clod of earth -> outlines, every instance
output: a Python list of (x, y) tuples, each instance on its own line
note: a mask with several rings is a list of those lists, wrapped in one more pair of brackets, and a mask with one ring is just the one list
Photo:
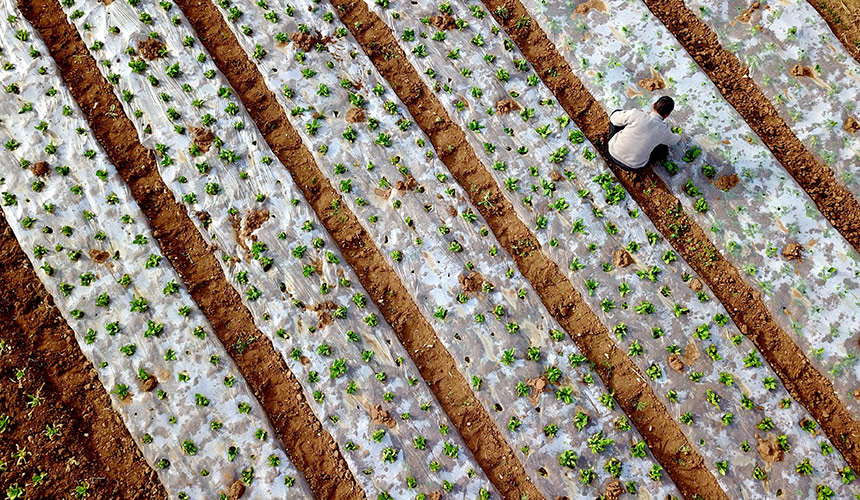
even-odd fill
[(783, 250), (782, 255), (787, 260), (792, 260), (803, 261), (803, 255), (804, 247), (797, 243), (793, 242), (787, 244)]
[(520, 109), (520, 105), (512, 99), (506, 98), (496, 102), (496, 108), (497, 113), (504, 115), (516, 110)]
[(859, 130), (860, 130), (860, 123), (853, 117), (849, 116), (844, 123), (843, 128), (847, 133), (853, 134)]
[(348, 110), (346, 115), (345, 120), (350, 123), (362, 123), (366, 121), (366, 116), (364, 110), (357, 108), (352, 108)]
[(603, 13), (609, 13), (609, 7), (605, 1), (601, 0), (588, 0), (584, 2), (577, 5), (574, 11), (574, 15), (581, 15), (584, 17), (590, 10), (594, 10)]
[(149, 37), (138, 42), (138, 51), (141, 57), (150, 61), (161, 58), (162, 49), (166, 48), (165, 44), (157, 39)]
[(613, 266), (617, 268), (623, 268), (628, 266), (633, 263), (633, 260), (629, 253), (624, 249), (618, 249), (613, 252)]
[(736, 173), (729, 175), (723, 175), (716, 179), (713, 183), (715, 187), (724, 191), (729, 191), (739, 183), (739, 179)]
[(639, 86), (647, 91), (651, 92), (662, 89), (666, 87), (665, 81), (661, 75), (654, 68), (650, 68), (651, 76), (650, 78), (646, 78), (640, 79), (637, 83)]
[(781, 462), (784, 458), (784, 450), (780, 447), (775, 435), (770, 434), (765, 438), (761, 438), (758, 434), (754, 435), (758, 442), (757, 449), (759, 456), (769, 464), (776, 462)]

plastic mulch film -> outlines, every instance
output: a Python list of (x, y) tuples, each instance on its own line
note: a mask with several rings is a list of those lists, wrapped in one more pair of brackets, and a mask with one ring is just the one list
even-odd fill
[[(673, 176), (660, 167), (657, 172), (679, 196), (686, 210), (703, 228), (710, 229), (709, 236), (754, 288), (759, 289), (779, 324), (788, 331), (822, 373), (829, 374), (844, 405), (854, 412), (860, 412), (860, 402), (851, 395), (860, 385), (858, 346), (858, 255), (817, 210), (813, 202), (784, 169), (657, 18), (640, 1), (614, 0), (606, 2), (608, 13), (591, 10), (584, 17), (574, 12), (575, 5), (525, 3), (537, 22), (542, 26), (588, 89), (606, 109), (650, 106), (657, 93), (647, 93), (637, 84), (644, 78), (662, 78), (667, 89), (658, 93), (673, 95), (677, 104), (669, 122), (683, 128), (684, 139), (670, 154), (681, 171)], [(717, 188), (707, 177), (711, 171), (712, 166), (716, 183), (722, 186), (726, 175), (737, 175), (739, 183), (727, 192)], [(791, 244), (801, 245), (803, 261), (784, 259), (783, 251), (793, 252)]]
[[(832, 466), (823, 466), (835, 457), (825, 458), (818, 453), (819, 443), (801, 431), (799, 424), (807, 416), (796, 404), (785, 409), (778, 409), (781, 401), (789, 399), (787, 393), (779, 387), (772, 372), (766, 367), (762, 367), (754, 348), (731, 326), (726, 324), (725, 310), (713, 303), (703, 304), (684, 282), (684, 274), (689, 275), (689, 269), (681, 263), (667, 245), (656, 238), (656, 230), (641, 218), (633, 228), (624, 220), (638, 213), (635, 204), (628, 202), (623, 206), (610, 205), (587, 195), (578, 203), (580, 188), (598, 189), (601, 184), (618, 196), (617, 187), (606, 179), (607, 171), (589, 167), (598, 163), (579, 159), (580, 167), (588, 174), (585, 179), (598, 178), (593, 184), (582, 184), (576, 180), (567, 181), (567, 173), (560, 169), (554, 175), (538, 166), (563, 146), (557, 143), (557, 136), (562, 135), (564, 142), (573, 130), (568, 119), (558, 122), (552, 117), (543, 116), (540, 122), (523, 120), (519, 114), (520, 110), (532, 109), (536, 116), (544, 111), (540, 101), (549, 102), (551, 97), (545, 88), (541, 97), (530, 95), (517, 113), (507, 116), (511, 119), (505, 123), (518, 130), (526, 123), (530, 134), (534, 134), (533, 127), (558, 124), (564, 125), (562, 134), (554, 133), (555, 146), (542, 146), (537, 136), (526, 136), (530, 148), (542, 147), (536, 161), (527, 163), (512, 156), (505, 164), (509, 171), (500, 173), (498, 179), (503, 186), (516, 167), (521, 179), (538, 178), (533, 181), (538, 193), (533, 198), (544, 196), (544, 190), (560, 191), (548, 201), (561, 207), (566, 203), (577, 207), (560, 209), (568, 223), (563, 224), (546, 210), (546, 200), (538, 204), (545, 210), (536, 214), (534, 208), (522, 209), (521, 216), (539, 227), (539, 215), (552, 219), (545, 235), (539, 235), (553, 257), (566, 266), (572, 260), (571, 251), (580, 260), (576, 266), (589, 265), (588, 281), (571, 271), (572, 278), (595, 310), (607, 309), (607, 313), (600, 312), (606, 322), (622, 337), (632, 332), (624, 344), (634, 356), (647, 348), (647, 355), (635, 356), (641, 368), (659, 380), (663, 390), (674, 398), (673, 389), (678, 395), (679, 405), (669, 405), (677, 418), (694, 422), (690, 431), (695, 441), (704, 440), (708, 450), (707, 456), (715, 469), (721, 468), (714, 462), (723, 462), (733, 470), (731, 478), (738, 482), (736, 469), (747, 474), (751, 484), (755, 474), (761, 475), (768, 466), (755, 452), (755, 435), (779, 441), (783, 433), (792, 434), (791, 444), (783, 442), (783, 446), (815, 452), (822, 470), (831, 471), (836, 465), (845, 466), (837, 456)], [(453, 265), (442, 265), (447, 259), (439, 258), (446, 253), (457, 253), (462, 247), (465, 258), (476, 267), (483, 278), (491, 275), (490, 282), (498, 288), (492, 277), (500, 275), (499, 271), (487, 274), (486, 268), (493, 269), (479, 256), (488, 254), (472, 249), (487, 248), (487, 243), (479, 245), (480, 239), (466, 240), (470, 231), (458, 232), (459, 227), (470, 227), (462, 222), (455, 223), (454, 214), (477, 225), (480, 232), (484, 223), (468, 205), (439, 210), (438, 195), (445, 199), (458, 192), (436, 161), (425, 151), (421, 166), (416, 166), (421, 151), (407, 152), (399, 149), (408, 143), (427, 144), (427, 137), (402, 134), (394, 127), (413, 130), (402, 104), (387, 90), (344, 28), (326, 8), (318, 9), (315, 14), (333, 22), (331, 26), (314, 21), (303, 4), (292, 4), (292, 10), (285, 4), (268, 3), (264, 8), (236, 2), (222, 6), (225, 17), (238, 19), (234, 26), (238, 38), (249, 54), (257, 55), (258, 64), (271, 89), (280, 95), (285, 108), (291, 110), (293, 117), (304, 116), (303, 120), (294, 120), (297, 129), (302, 131), (305, 139), (317, 153), (317, 159), (336, 186), (340, 187), (345, 199), (361, 218), (368, 221), (366, 226), (400, 274), (426, 315), (433, 314), (436, 318), (435, 326), (450, 352), (459, 359), (468, 322), (449, 330), (459, 306), (452, 307), (454, 295), (458, 288), (453, 281), (455, 276), (467, 274), (467, 269)], [(492, 74), (498, 69), (493, 65), (491, 75), (479, 75), (484, 53), (470, 60), (475, 65), (467, 66), (466, 62), (452, 70), (438, 61), (459, 60), (448, 56), (456, 47), (450, 46), (438, 51), (444, 58), (438, 56), (431, 68), (438, 74), (439, 88), (445, 84), (452, 85), (464, 67), (471, 71), (482, 93), (495, 92), (491, 83), (497, 78)], [(293, 23), (310, 27), (309, 35), (323, 41), (324, 51), (288, 49), (277, 43), (293, 34)], [(622, 247), (629, 248), (637, 265), (624, 271), (603, 272), (603, 263), (613, 262), (613, 251)], [(665, 349), (677, 350), (680, 358), (689, 348), (690, 372), (680, 374), (671, 370)], [(344, 78), (354, 95), (349, 102), (356, 111), (348, 111), (346, 121), (353, 120), (360, 107), (369, 125), (339, 121), (345, 108), (343, 100), (350, 93), (342, 91)], [(512, 151), (519, 149), (522, 143), (504, 142), (500, 145), (497, 137), (505, 138), (507, 134), (501, 126), (485, 131), (486, 140), (494, 142), (496, 151), (506, 150), (509, 145)], [(385, 213), (374, 207), (386, 205), (386, 198), (393, 196), (390, 205), (402, 213), (399, 217), (406, 227), (391, 229)], [(487, 95), (480, 105), (469, 104), (467, 110), (484, 110), (506, 97), (506, 92), (503, 88), (500, 94)], [(436, 277), (447, 278), (448, 298), (444, 297), (435, 279), (420, 271), (422, 259), (425, 267), (436, 270)], [(401, 10), (399, 19), (416, 21), (420, 9), (431, 7), (411, 4)], [(508, 58), (500, 36), (485, 53)], [(500, 352), (504, 345), (495, 346), (491, 343), (499, 334), (482, 337), (481, 342), (488, 345), (486, 352)], [(505, 319), (505, 330), (510, 332), (508, 325), (516, 333), (529, 330), (515, 319)], [(548, 475), (548, 491), (556, 493), (565, 486), (554, 479), (556, 475)], [(366, 135), (378, 148), (387, 151), (388, 161), (374, 161), (376, 154)], [(524, 95), (529, 82), (525, 75), (520, 75), (515, 88)], [(589, 239), (569, 236), (570, 229), (585, 227)], [(752, 444), (752, 453), (736, 456), (733, 450), (742, 449), (744, 440)], [(786, 476), (783, 484), (788, 488), (799, 489), (798, 478)], [(591, 298), (588, 292), (589, 282), (597, 282), (602, 291)], [(505, 391), (516, 392), (517, 387), (511, 383), (499, 386), (499, 399)], [(455, 56), (467, 59), (470, 46), (463, 43)], [(540, 461), (538, 452), (533, 454), (530, 447), (528, 456), (524, 460), (529, 470), (530, 461)], [(790, 467), (786, 461), (770, 469), (773, 478), (780, 477), (779, 467)], [(469, 87), (450, 92), (459, 99), (471, 93)], [(494, 368), (491, 363), (473, 373), (479, 377), (486, 377), (486, 371)], [(474, 33), (460, 35), (455, 31), (447, 31), (447, 36), (461, 36), (470, 43)], [(407, 241), (417, 244), (416, 237), (424, 248), (420, 257)], [(433, 229), (449, 238), (433, 244)], [(438, 218), (422, 224), (428, 209)], [(526, 394), (527, 377), (519, 378), (521, 392)], [(505, 69), (514, 76), (516, 63), (509, 61)], [(408, 54), (423, 40), (416, 30), (416, 45), (408, 47)], [(478, 359), (476, 355), (469, 355), (466, 371)], [(482, 35), (486, 40), (491, 38), (491, 27), (487, 25)], [(330, 62), (335, 75), (327, 77), (325, 68)], [(460, 109), (452, 100), (448, 104), (450, 113)], [(418, 64), (417, 57), (411, 61), (423, 72), (430, 68)], [(498, 362), (507, 362), (510, 358), (503, 350)], [(707, 373), (708, 360), (720, 362)], [(416, 198), (420, 200), (411, 204), (417, 208), (409, 211), (407, 201)], [(266, 22), (257, 19), (248, 13), (262, 13)], [(766, 487), (778, 488), (777, 479), (772, 479)], [(644, 318), (657, 318), (643, 329)], [(416, 264), (402, 265), (410, 262), (410, 251), (415, 255)], [(531, 288), (514, 286), (516, 290), (523, 289), (527, 298)], [(376, 175), (366, 174), (370, 163)], [(516, 444), (519, 437), (514, 433), (509, 439)], [(613, 239), (609, 237), (616, 231), (625, 231)], [(477, 142), (480, 151), (487, 151), (482, 142)], [(495, 417), (499, 421), (511, 423), (511, 419)], [(668, 264), (669, 268), (661, 274), (654, 266), (665, 269)], [(530, 189), (523, 179), (522, 191)], [(514, 205), (525, 206), (519, 197)], [(431, 43), (427, 41), (425, 47), (429, 55)], [(462, 120), (463, 126), (467, 127), (471, 120)], [(280, 55), (282, 50), (287, 50), (287, 58)], [(574, 191), (564, 196), (562, 189)], [(534, 175), (529, 167), (535, 167), (538, 173)], [(369, 95), (379, 91), (378, 99)], [(665, 297), (664, 289), (667, 285), (669, 297)], [(477, 125), (488, 126), (483, 119)], [(739, 382), (734, 381), (735, 376), (744, 378)], [(625, 309), (621, 299), (629, 302)], [(475, 394), (483, 400), (481, 390)], [(575, 478), (577, 474), (568, 474), (567, 478)], [(614, 293), (619, 293), (619, 299), (613, 299)], [(748, 411), (744, 405), (757, 409)], [(568, 210), (578, 212), (569, 216)], [(748, 486), (759, 490), (762, 486)], [(563, 195), (567, 201), (558, 201)], [(450, 331), (461, 334), (451, 336)], [(690, 342), (695, 347), (686, 348)], [(772, 437), (768, 438), (767, 432), (772, 432)], [(659, 283), (652, 284), (652, 277)], [(345, 145), (341, 137), (350, 143)], [(440, 179), (446, 180), (440, 187)], [(525, 404), (522, 396), (519, 404)], [(721, 405), (718, 409), (713, 401)], [(775, 427), (770, 426), (779, 419)]]
[(310, 498), (312, 493), (283, 450), (265, 414), (211, 328), (156, 245), (145, 218), (92, 133), (57, 72), (41, 40), (20, 14), (7, 3), (3, 7), (2, 58), (6, 71), (0, 72), (0, 82), (7, 91), (0, 98), (0, 138), (7, 148), (0, 162), (4, 182), (0, 183), (3, 211), (39, 276), (72, 329), (85, 356), (95, 366), (115, 408), (171, 498), (218, 498), (240, 479), (248, 485), (244, 498)]
[(818, 155), (856, 196), (860, 195), (860, 179), (856, 168), (860, 157), (860, 138), (858, 134), (860, 115), (856, 107), (860, 99), (860, 65), (845, 49), (808, 0), (789, 0), (760, 2), (756, 5), (735, 0), (714, 4), (693, 0), (688, 3), (690, 8), (717, 33), (724, 47), (738, 57), (758, 86), (771, 101), (783, 119), (808, 149)]
[[(341, 255), (283, 166), (273, 154), (221, 74), (216, 70), (177, 7), (152, 1), (129, 3), (115, 2), (105, 7), (93, 0), (67, 8), (70, 13), (87, 5), (88, 13), (73, 20), (98, 61), (112, 61), (102, 69), (109, 75), (118, 74), (116, 92), (124, 98), (124, 110), (132, 116), (145, 145), (159, 151), (160, 171), (168, 186), (188, 207), (194, 221), (216, 249), (226, 275), (241, 294), (261, 331), (268, 336), (296, 375), (315, 414), (337, 442), (346, 461), (369, 498), (406, 498), (446, 491), (449, 498), (480, 498), (494, 491), (392, 331), (363, 290), (351, 269), (343, 264)], [(146, 60), (139, 41), (154, 40), (167, 48), (162, 57)]]
[[(517, 212), (539, 238), (543, 248), (567, 273), (574, 285), (654, 383), (659, 394), (665, 394), (668, 406), (729, 492), (740, 488), (754, 495), (781, 489), (805, 497), (817, 488), (793, 470), (808, 455), (821, 460), (817, 480), (839, 489), (840, 478), (834, 471), (845, 468), (842, 458), (821, 455), (819, 441), (801, 429), (814, 427), (803, 409), (794, 404), (750, 342), (729, 322), (725, 309), (710, 297), (710, 292), (668, 245), (608, 171), (512, 43), (508, 41), (480, 4), (446, 3), (388, 2), (388, 7), (369, 5), (391, 26), (413, 64), (455, 120), (508, 195)], [(756, 453), (756, 436), (766, 441), (770, 432), (776, 440), (789, 439), (791, 451), (781, 463)]]
[[(226, 17), (242, 12), (241, 23), (250, 35), (237, 28), (237, 37), (248, 53), (266, 53), (258, 62), (260, 70), (291, 115), (292, 121), (332, 184), (340, 189), (344, 200), (362, 221), (467, 379), (472, 381), (474, 393), (517, 454), (533, 481), (548, 497), (597, 495), (616, 477), (629, 489), (658, 498), (680, 495), (648, 455), (647, 449), (573, 345), (552, 319), (527, 281), (512, 269), (513, 262), (496, 241), (457, 184), (447, 178), (446, 170), (398, 98), (385, 84), (353, 39), (335, 17), (330, 24), (323, 22), (330, 12), (323, 8), (310, 14), (309, 4), (292, 3), (291, 15), (282, 15), (288, 8), (286, 3), (270, 2), (265, 10), (252, 2), (236, 1), (223, 8)], [(325, 40), (324, 51), (275, 43), (275, 36), (299, 33), (302, 25), (309, 27), (307, 38)], [(262, 16), (278, 15), (277, 22)]]

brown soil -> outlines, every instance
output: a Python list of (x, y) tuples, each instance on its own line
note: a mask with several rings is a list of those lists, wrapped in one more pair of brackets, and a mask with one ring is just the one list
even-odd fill
[(668, 363), (671, 369), (679, 373), (683, 374), (685, 370), (685, 366), (682, 359), (679, 355), (673, 353), (669, 355), (668, 359)]
[(651, 77), (642, 79), (637, 82), (638, 86), (642, 88), (647, 91), (651, 92), (663, 89), (666, 87), (665, 81), (663, 77), (655, 70), (651, 67)]
[(758, 442), (757, 447), (757, 452), (762, 459), (769, 464), (776, 462), (781, 462), (784, 458), (784, 451), (779, 445), (775, 435), (770, 434), (765, 438), (761, 438), (757, 433), (755, 436)]
[(181, 8), (219, 68), (228, 79), (272, 149), (285, 166), (357, 275), (359, 280), (392, 328), (468, 447), (495, 486), (509, 498), (519, 498), (522, 492), (535, 499), (540, 497), (507, 442), (481, 405), (476, 404), (469, 382), (461, 375), (454, 361), (395, 273), (353, 213), (343, 203), (337, 215), (330, 210), (332, 201), (341, 199), (314, 161), (312, 154), (303, 144), (274, 95), (267, 87), (261, 75), (240, 46), (221, 15), (212, 3), (194, 0), (180, 0), (175, 3)]
[[(464, 131), (453, 123), (433, 92), (425, 85), (389, 29), (378, 17), (369, 12), (364, 2), (353, 0), (334, 0), (339, 15), (376, 66), (408, 108), (416, 122), (428, 135), (440, 157), (459, 184), (466, 187), (473, 205), (477, 207), (501, 244), (513, 257), (519, 269), (535, 288), (545, 306), (566, 330), (585, 356), (595, 364), (595, 368), (609, 390), (613, 391), (618, 404), (630, 417), (654, 454), (682, 491), (712, 499), (727, 498), (692, 446), (631, 359), (612, 339), (608, 330), (590, 309), (557, 265), (542, 252), (536, 238), (518, 217), (488, 170), (480, 161), (466, 139)], [(516, 490), (499, 488), (507, 498), (520, 498)], [(511, 24), (525, 13), (519, 4), (519, 11), (512, 11)], [(500, 2), (485, 2), (492, 12)], [(478, 203), (486, 199), (492, 200), (492, 204)], [(540, 497), (536, 491), (530, 497)]]
[(206, 153), (210, 150), (211, 146), (215, 139), (215, 135), (210, 129), (203, 127), (192, 127), (190, 128), (194, 137), (194, 142), (203, 153)]
[[(41, 283), (4, 217), (0, 214), (0, 338), (9, 348), (0, 348), (0, 413), (11, 416), (11, 425), (0, 438), (0, 456), (6, 461), (21, 446), (31, 454), (27, 462), (19, 465), (10, 460), (8, 471), (0, 475), (0, 491), (5, 492), (12, 484), (27, 485), (27, 498), (67, 498), (75, 487), (85, 482), (89, 484), (91, 493), (101, 498), (144, 499), (166, 499), (167, 495), (117, 413), (113, 410), (109, 396), (99, 381), (95, 370), (80, 350), (73, 332), (54, 305), (53, 300)], [(27, 394), (39, 394), (42, 400), (40, 406), (27, 410)], [(41, 485), (34, 487), (30, 482), (34, 474), (48, 471), (48, 476)], [(50, 441), (44, 433), (48, 425), (59, 426), (60, 434)], [(25, 375), (21, 382), (15, 381), (15, 371), (21, 369)]]
[(683, 355), (682, 360), (686, 366), (692, 366), (699, 358), (701, 353), (696, 345), (696, 343), (691, 341), (686, 346)]
[(605, 494), (605, 500), (617, 500), (622, 495), (627, 492), (620, 480), (613, 480), (607, 484)]
[(141, 57), (150, 61), (161, 58), (161, 50), (166, 47), (164, 43), (154, 38), (147, 38), (138, 41), (138, 52)]
[(246, 488), (244, 484), (241, 480), (236, 480), (231, 486), (229, 490), (228, 496), (228, 500), (238, 500), (244, 495)]
[(602, 0), (588, 0), (579, 4), (575, 8), (575, 15), (580, 15), (584, 17), (590, 10), (594, 10), (603, 13), (608, 13), (609, 9), (608, 5)]
[[(673, 217), (668, 212), (669, 208), (680, 206), (679, 201), (656, 174), (648, 170), (634, 174), (613, 168), (615, 175), (659, 230), (721, 301), (740, 330), (756, 345), (792, 396), (810, 412), (833, 443), (855, 470), (860, 470), (860, 424), (842, 405), (828, 378), (817, 371), (787, 333), (781, 329), (762, 301), (761, 294), (746, 284), (737, 269), (727, 262), (708, 239), (704, 231), (685, 212)], [(529, 27), (515, 28), (515, 19), (528, 15), (519, 0), (506, 0), (511, 15), (507, 21), (496, 19), (502, 24), (564, 108), (606, 159), (605, 136), (608, 127), (608, 116), (579, 80), (540, 27), (533, 21)], [(677, 0), (645, 0), (660, 18), (679, 19), (691, 25), (699, 21)], [(671, 225), (688, 228), (683, 238), (671, 238)], [(503, 0), (483, 0), (490, 10), (504, 4)], [(672, 30), (682, 43), (691, 37)], [(714, 54), (723, 50), (717, 45), (711, 45)], [(831, 190), (831, 195), (840, 198), (838, 191)], [(684, 481), (675, 483), (684, 491)], [(703, 37), (700, 29), (693, 38)], [(681, 21), (670, 21), (670, 28)], [(735, 78), (739, 85), (744, 78)], [(763, 121), (772, 123), (771, 117)]]
[(303, 51), (307, 52), (313, 49), (317, 43), (323, 43), (322, 39), (317, 33), (313, 34), (301, 32), (294, 32), (289, 35), (290, 38), (298, 48)]
[(629, 253), (624, 249), (618, 249), (613, 252), (613, 266), (619, 268), (623, 268), (628, 266), (633, 263), (633, 260)]
[[(832, 170), (807, 150), (779, 115), (770, 101), (747, 75), (747, 70), (733, 54), (722, 48), (715, 33), (679, 0), (644, 0), (652, 13), (664, 23), (680, 43), (708, 75), (728, 102), (737, 110), (784, 167), (810, 196), (820, 211), (856, 250), (860, 252), (860, 204), (851, 192), (843, 186)], [(795, 66), (791, 71), (806, 77), (817, 78), (811, 68)]]
[(33, 164), (29, 167), (33, 174), (39, 177), (44, 178), (49, 176), (51, 172), (50, 166), (47, 162), (43, 161), (38, 162)]
[(853, 134), (860, 130), (860, 123), (854, 117), (848, 116), (842, 128), (848, 133)]
[(381, 405), (377, 405), (371, 409), (371, 418), (373, 423), (383, 425), (393, 430), (397, 425), (395, 420)]
[(463, 290), (463, 293), (467, 294), (472, 293), (474, 294), (481, 290), (484, 280), (483, 276), (475, 270), (466, 275), (461, 275), (459, 278), (459, 282)]
[(351, 108), (346, 115), (345, 120), (350, 123), (361, 123), (366, 120), (366, 116), (364, 110), (359, 108)]
[(88, 254), (91, 260), (97, 263), (102, 264), (111, 256), (107, 251), (96, 249), (91, 249)]
[(703, 290), (703, 285), (702, 281), (698, 278), (692, 278), (688, 284), (690, 288), (690, 289), (696, 292)]
[(833, 32), (842, 43), (845, 49), (860, 63), (860, 3), (856, 0), (809, 0), (810, 5), (818, 11), (828, 24)]
[(515, 110), (520, 109), (520, 105), (512, 99), (508, 98), (497, 101), (496, 106), (496, 112), (503, 115), (507, 114)]
[(437, 15), (430, 18), (430, 24), (439, 30), (443, 31), (452, 30), (457, 27), (455, 19), (450, 14), (446, 13), (441, 14)]
[[(364, 494), (352, 475), (331, 436), (325, 431), (308, 406), (299, 384), (267, 337), (260, 333), (236, 291), (227, 281), (213, 253), (191, 221), (184, 207), (178, 204), (159, 175), (154, 154), (142, 146), (131, 122), (125, 114), (107, 115), (108, 110), (122, 108), (109, 83), (100, 75), (95, 61), (55, 0), (40, 0), (19, 5), (22, 12), (38, 31), (48, 47), (65, 81), (87, 118), (95, 136), (103, 146), (148, 220), (162, 251), (182, 278), (193, 298), (234, 360), (248, 384), (265, 409), (291, 460), (305, 476), (311, 488), (319, 498), (363, 498)], [(238, 339), (256, 338), (240, 355), (234, 347)]]
[(722, 175), (712, 182), (715, 187), (724, 191), (729, 191), (739, 183), (739, 178), (735, 173), (730, 175)]
[(816, 76), (812, 68), (808, 66), (803, 66), (796, 63), (789, 71), (790, 74), (796, 78), (805, 77), (809, 78), (813, 78)]
[(543, 376), (533, 379), (527, 380), (527, 384), (530, 388), (530, 392), (529, 397), (531, 403), (535, 406), (537, 406), (539, 402), (541, 394), (549, 391), (548, 386), (548, 380)]
[(753, 2), (750, 7), (741, 12), (739, 16), (735, 19), (740, 22), (745, 23), (750, 23), (752, 17), (755, 12), (760, 10), (761, 6), (760, 2)]
[(803, 252), (804, 248), (797, 243), (788, 243), (785, 247), (781, 255), (787, 260), (795, 260), (802, 261), (803, 257)]

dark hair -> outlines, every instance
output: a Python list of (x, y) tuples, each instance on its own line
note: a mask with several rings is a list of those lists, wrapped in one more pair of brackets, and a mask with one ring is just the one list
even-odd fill
[(674, 102), (672, 98), (667, 96), (662, 96), (654, 103), (653, 108), (656, 111), (663, 117), (667, 117), (674, 109)]

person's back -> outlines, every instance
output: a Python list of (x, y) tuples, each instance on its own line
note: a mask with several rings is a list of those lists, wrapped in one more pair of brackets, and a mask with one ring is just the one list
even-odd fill
[(636, 109), (613, 112), (610, 117), (610, 138), (608, 144), (608, 150), (611, 158), (623, 168), (633, 170), (642, 168), (655, 161), (659, 161), (665, 158), (668, 153), (668, 147), (675, 145), (680, 139), (680, 135), (673, 133), (668, 125), (663, 121), (674, 107), (674, 102), (668, 97), (661, 97), (654, 105), (653, 110), (649, 113)]

